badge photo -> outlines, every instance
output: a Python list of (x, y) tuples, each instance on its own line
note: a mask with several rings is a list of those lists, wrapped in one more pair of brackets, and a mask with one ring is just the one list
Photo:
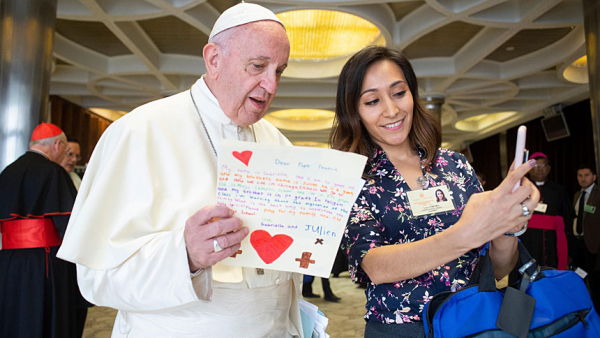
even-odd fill
[(455, 210), (455, 208), (448, 186), (442, 185), (441, 186), (431, 187), (428, 189), (408, 191), (407, 196), (414, 217), (418, 217), (426, 215), (433, 215)]

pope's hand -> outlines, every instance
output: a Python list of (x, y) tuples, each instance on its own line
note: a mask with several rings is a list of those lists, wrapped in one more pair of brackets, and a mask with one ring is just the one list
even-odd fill
[[(191, 273), (201, 268), (207, 268), (230, 256), (240, 248), (240, 242), (248, 235), (249, 229), (242, 226), (242, 222), (238, 217), (233, 217), (233, 211), (226, 207), (222, 206), (207, 206), (198, 211), (187, 220), (184, 232), (185, 243), (187, 248), (188, 260)], [(215, 251), (217, 246), (223, 250)], [(215, 245), (215, 239), (218, 245)]]

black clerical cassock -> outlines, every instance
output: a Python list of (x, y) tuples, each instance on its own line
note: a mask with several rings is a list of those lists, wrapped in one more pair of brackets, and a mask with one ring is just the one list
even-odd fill
[(55, 257), (64, 234), (77, 192), (67, 172), (59, 165), (46, 158), (43, 154), (33, 151), (28, 151), (4, 170), (0, 175), (0, 222), (3, 246), (0, 255), (0, 337), (44, 337), (61, 338), (80, 337), (81, 333), (77, 327), (76, 307), (81, 305), (81, 298), (77, 287), (75, 266)]

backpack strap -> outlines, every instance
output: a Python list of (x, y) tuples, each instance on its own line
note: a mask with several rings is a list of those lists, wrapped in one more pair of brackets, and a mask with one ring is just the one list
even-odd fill
[(520, 240), (518, 244), (519, 260), (517, 265), (522, 276), (518, 290), (510, 286), (506, 288), (496, 324), (498, 328), (515, 336), (524, 338), (528, 337), (529, 331), (535, 308), (536, 300), (525, 292), (530, 283), (542, 277), (541, 269), (536, 260), (532, 258)]

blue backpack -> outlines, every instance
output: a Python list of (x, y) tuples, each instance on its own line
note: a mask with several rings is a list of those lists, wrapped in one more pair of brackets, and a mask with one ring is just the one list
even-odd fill
[(456, 292), (443, 292), (436, 295), (424, 307), (424, 322), (426, 337), (430, 338), (461, 337), (512, 337), (527, 338), (556, 337), (600, 337), (600, 319), (594, 308), (585, 284), (581, 277), (572, 271), (560, 271), (550, 268), (541, 268), (531, 257), (523, 245), (519, 242), (519, 263), (522, 276), (517, 289), (510, 286), (503, 290), (496, 289), (491, 259), (486, 244), (468, 286)]

